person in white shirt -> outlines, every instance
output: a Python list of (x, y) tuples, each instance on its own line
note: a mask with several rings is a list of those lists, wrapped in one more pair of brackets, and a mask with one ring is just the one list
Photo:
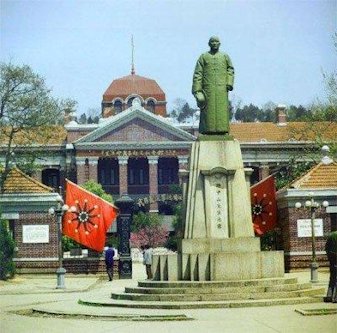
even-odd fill
[(146, 267), (146, 269), (147, 279), (151, 279), (153, 278), (152, 273), (151, 267), (152, 265), (152, 258), (153, 252), (152, 248), (148, 245), (145, 246), (145, 247), (143, 263)]

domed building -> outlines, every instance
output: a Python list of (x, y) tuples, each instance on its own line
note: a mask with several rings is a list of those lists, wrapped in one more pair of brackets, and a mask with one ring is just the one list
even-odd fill
[(102, 106), (102, 116), (105, 118), (119, 113), (132, 106), (132, 101), (137, 97), (141, 102), (141, 106), (152, 113), (166, 117), (166, 99), (165, 94), (155, 80), (136, 75), (134, 70), (132, 70), (130, 75), (114, 80), (112, 82), (103, 95)]

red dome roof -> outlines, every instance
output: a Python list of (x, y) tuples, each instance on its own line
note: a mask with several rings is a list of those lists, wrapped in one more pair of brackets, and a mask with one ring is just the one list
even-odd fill
[(165, 94), (159, 86), (155, 80), (150, 79), (140, 76), (133, 74), (117, 79), (113, 81), (105, 92), (103, 96), (103, 101), (110, 101), (117, 97), (125, 99), (127, 97), (132, 94), (136, 94), (140, 96), (144, 99), (151, 97), (155, 98), (158, 101), (165, 101)]

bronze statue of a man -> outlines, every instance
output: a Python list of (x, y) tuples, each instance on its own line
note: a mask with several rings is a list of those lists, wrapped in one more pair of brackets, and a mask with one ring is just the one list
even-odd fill
[(210, 51), (205, 53), (200, 56), (197, 62), (194, 73), (193, 80), (192, 92), (195, 97), (201, 112), (200, 116), (199, 133), (211, 135), (220, 135), (229, 133), (229, 110), (228, 91), (233, 90), (234, 74), (234, 69), (231, 60), (227, 54), (219, 52), (220, 42), (219, 38), (212, 36), (209, 41)]

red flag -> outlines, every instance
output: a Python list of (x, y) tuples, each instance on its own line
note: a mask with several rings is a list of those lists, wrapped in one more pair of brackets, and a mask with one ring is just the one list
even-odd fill
[(253, 220), (254, 230), (256, 234), (261, 235), (275, 228), (277, 220), (276, 190), (274, 177), (271, 175), (251, 187), (251, 194), (252, 216)]
[(63, 215), (63, 234), (71, 238), (77, 242), (87, 247), (100, 252), (103, 250), (105, 244), (106, 234), (107, 231), (116, 218), (118, 212), (118, 208), (94, 194), (67, 180), (66, 181), (66, 203), (69, 207), (69, 210)]

